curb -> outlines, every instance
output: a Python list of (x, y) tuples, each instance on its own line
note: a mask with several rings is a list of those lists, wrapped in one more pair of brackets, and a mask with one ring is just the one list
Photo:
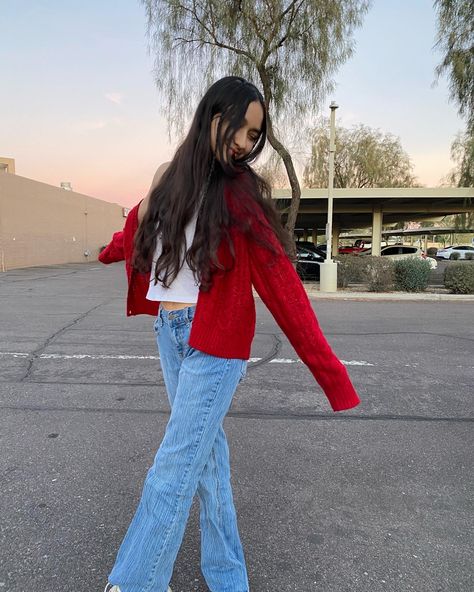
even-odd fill
[[(436, 302), (443, 301), (474, 302), (474, 294), (455, 294), (433, 293), (379, 292), (361, 292), (340, 290), (336, 292), (322, 292), (318, 289), (303, 284), (309, 298), (320, 300), (343, 300), (366, 301), (432, 301)], [(252, 286), (252, 291), (255, 298), (261, 298), (256, 291)]]
[(322, 292), (318, 290), (310, 289), (306, 289), (308, 297), (316, 299), (337, 300), (358, 300), (367, 301), (371, 300), (386, 301), (451, 301), (474, 302), (474, 295), (470, 294), (453, 294), (431, 293), (417, 293), (395, 292), (372, 293), (370, 292), (349, 292), (342, 290), (334, 293), (328, 292)]

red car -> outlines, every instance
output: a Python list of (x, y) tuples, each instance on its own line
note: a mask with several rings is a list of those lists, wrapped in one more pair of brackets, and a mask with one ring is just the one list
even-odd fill
[(371, 248), (371, 243), (368, 243), (362, 240), (356, 240), (352, 246), (346, 246), (338, 248), (338, 254), (349, 254), (360, 253), (367, 250)]

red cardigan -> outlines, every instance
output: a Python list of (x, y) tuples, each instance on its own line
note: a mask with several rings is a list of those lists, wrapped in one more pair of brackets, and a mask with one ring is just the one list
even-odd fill
[[(235, 251), (235, 266), (231, 271), (214, 273), (213, 284), (209, 292), (199, 292), (188, 344), (196, 349), (218, 357), (248, 359), (255, 332), (256, 320), (255, 303), (252, 290), (253, 286), (294, 348), (302, 362), (307, 366), (325, 393), (334, 412), (354, 407), (361, 403), (344, 366), (333, 352), (321, 330), (304, 287), (299, 277), (260, 207), (256, 204), (255, 216), (251, 223), (256, 233), (265, 234), (278, 251), (277, 255), (272, 254), (235, 227), (230, 229)], [(151, 273), (142, 274), (130, 266), (134, 235), (138, 227), (138, 203), (128, 214), (123, 230), (114, 234), (111, 243), (99, 254), (99, 261), (106, 264), (125, 259), (128, 282), (127, 307), (126, 316), (142, 314), (157, 315), (159, 302), (146, 299)], [(225, 199), (230, 211), (238, 215), (239, 206), (230, 189), (226, 186)], [(218, 249), (219, 262), (232, 262), (226, 240), (222, 241)]]

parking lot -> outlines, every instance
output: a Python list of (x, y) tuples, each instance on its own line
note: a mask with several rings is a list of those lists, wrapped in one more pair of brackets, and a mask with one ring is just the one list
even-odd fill
[[(324, 395), (262, 302), (257, 297), (257, 326), (247, 376), (238, 388), (224, 425), (230, 445), (234, 497), (252, 592), (404, 592), (469, 592), (474, 589), (472, 562), (474, 328), (472, 302), (405, 302), (313, 300), (313, 307), (333, 349), (345, 363), (363, 402), (355, 410), (333, 414)], [(123, 262), (108, 266), (92, 263), (13, 270), (0, 275), (0, 333), (2, 524), (1, 535), (0, 590), (7, 592), (102, 591), (118, 548), (140, 497), (143, 481), (163, 436), (169, 412), (150, 316), (125, 317), (126, 280)], [(195, 498), (171, 583), (173, 592), (208, 592), (199, 568), (199, 505)]]

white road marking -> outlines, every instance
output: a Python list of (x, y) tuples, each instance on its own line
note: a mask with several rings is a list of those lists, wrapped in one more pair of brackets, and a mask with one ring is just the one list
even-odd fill
[[(107, 359), (130, 360), (138, 359), (142, 360), (159, 360), (159, 356), (149, 355), (121, 355), (117, 354), (113, 355), (101, 354), (70, 354), (48, 353), (44, 353), (37, 356), (42, 359)], [(269, 360), (269, 363), (285, 364), (302, 363), (300, 359), (276, 358)], [(349, 361), (341, 360), (344, 365), (353, 366), (374, 366), (374, 364), (361, 360), (360, 361), (354, 360)], [(0, 352), (0, 357), (7, 356), (26, 358), (30, 356), (30, 353), (20, 352)], [(250, 362), (257, 362), (263, 359), (259, 357), (255, 357), (248, 360)]]
[(85, 358), (94, 359), (155, 359), (159, 359), (159, 356), (130, 355), (115, 355), (97, 354), (93, 355), (89, 354), (42, 354), (38, 357), (46, 359), (87, 359)]
[(344, 365), (359, 366), (373, 366), (375, 365), (366, 361), (360, 360), (362, 361), (353, 360), (349, 361), (341, 360), (341, 361)]

